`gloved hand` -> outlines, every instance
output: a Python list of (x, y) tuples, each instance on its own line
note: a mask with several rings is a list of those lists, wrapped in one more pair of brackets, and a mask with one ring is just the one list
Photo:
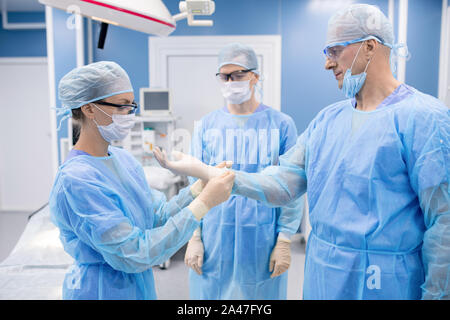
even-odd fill
[[(191, 185), (190, 190), (194, 198), (198, 196), (201, 192), (207, 183), (208, 182), (200, 179), (199, 179)], [(214, 168), (229, 168), (232, 166), (232, 162), (230, 161), (223, 161)]]
[(161, 151), (158, 147), (155, 147), (153, 151), (156, 159), (163, 168), (165, 168), (178, 175), (183, 175), (195, 177), (203, 180), (207, 181), (212, 178), (221, 175), (225, 169), (213, 167), (205, 164), (198, 159), (192, 156), (176, 151), (171, 152), (175, 160), (169, 160), (165, 151)]
[(225, 201), (229, 198), (234, 182), (235, 175), (233, 171), (227, 171), (220, 176), (210, 179), (204, 188), (198, 196), (190, 203), (188, 207), (192, 212), (199, 222), (207, 212), (212, 208)]
[(269, 271), (272, 272), (271, 278), (277, 277), (285, 272), (289, 268), (291, 261), (291, 254), (290, 247), (291, 241), (286, 239), (282, 239), (278, 238), (275, 246), (270, 256)]
[(204, 246), (201, 239), (200, 232), (196, 233), (192, 237), (188, 243), (185, 255), (185, 264), (189, 267), (193, 269), (198, 275), (202, 275), (202, 270), (204, 251)]

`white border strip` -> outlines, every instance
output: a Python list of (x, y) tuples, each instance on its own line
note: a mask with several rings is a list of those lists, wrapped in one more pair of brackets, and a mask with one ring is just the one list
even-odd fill
[[(85, 44), (84, 27), (84, 23), (83, 18), (80, 14), (74, 13), (73, 14), (75, 17), (75, 22), (76, 44), (76, 66), (81, 67), (85, 65)], [(67, 120), (67, 141), (65, 142), (69, 151), (73, 148), (73, 124), (71, 116)], [(66, 156), (66, 151), (60, 148), (61, 152)]]
[(47, 57), (7, 57), (5, 58), (1, 57), (0, 60), (0, 64), (5, 64), (9, 65), (18, 64), (22, 65), (26, 64), (29, 65), (42, 64), (47, 63)]
[(75, 21), (76, 29), (76, 55), (77, 67), (82, 67), (85, 63), (85, 50), (84, 31), (84, 27), (83, 18), (81, 15), (74, 13), (76, 22)]
[(449, 56), (449, 45), (448, 40), (449, 36), (448, 31), (448, 20), (450, 9), (448, 9), (448, 0), (443, 0), (442, 3), (441, 31), (440, 48), (439, 74), (438, 97), (440, 100), (445, 102), (448, 90), (448, 78), (449, 68), (448, 64)]
[(47, 6), (45, 8), (46, 29), (47, 49), (48, 72), (49, 86), (49, 103), (50, 101), (49, 111), (51, 130), (51, 136), (52, 164), (54, 177), (55, 177), (59, 165), (58, 162), (57, 128), (56, 123), (56, 110), (50, 108), (56, 107), (56, 99), (55, 76), (54, 44), (53, 19), (53, 12), (51, 7)]
[(88, 64), (93, 63), (94, 59), (93, 54), (94, 54), (93, 49), (93, 26), (92, 19), (88, 18), (86, 18), (87, 20), (87, 40), (88, 60)]
[[(398, 42), (401, 43), (407, 44), (407, 39), (408, 17), (408, 0), (399, 0), (399, 25)], [(406, 58), (401, 58), (397, 60), (397, 80), (404, 83), (406, 78)]]
[(8, 20), (7, 1), (3, 0), (2, 3), (1, 14), (2, 12), (2, 23), (3, 29), (8, 30), (16, 30), (35, 29), (45, 29), (47, 24), (43, 23), (12, 23), (8, 22)]
[(394, 0), (389, 0), (388, 5), (388, 18), (392, 26), (392, 28), (394, 28), (395, 16), (395, 11)]

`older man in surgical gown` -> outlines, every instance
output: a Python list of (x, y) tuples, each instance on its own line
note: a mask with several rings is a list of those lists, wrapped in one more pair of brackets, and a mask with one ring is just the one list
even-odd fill
[[(280, 166), (269, 166), (260, 173), (236, 172), (233, 194), (244, 195), (274, 206), (288, 203), (307, 191), (312, 229), (308, 242), (305, 265), (303, 294), (306, 299), (450, 299), (450, 110), (438, 100), (396, 80), (391, 72), (390, 59), (399, 46), (394, 45), (393, 29), (387, 18), (378, 8), (368, 5), (353, 5), (336, 13), (329, 21), (326, 48), (326, 68), (332, 70), (347, 99), (333, 104), (323, 109), (298, 139), (295, 146), (280, 158)], [(174, 164), (165, 162), (169, 168)], [(185, 169), (187, 174), (193, 170)]]

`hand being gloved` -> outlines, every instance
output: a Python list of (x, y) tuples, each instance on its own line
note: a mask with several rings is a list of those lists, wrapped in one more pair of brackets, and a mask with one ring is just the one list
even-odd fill
[[(204, 251), (204, 247), (201, 238), (200, 229), (197, 229), (194, 233), (188, 244), (185, 255), (185, 264), (189, 267), (193, 269), (196, 273), (200, 275), (202, 274), (202, 270)], [(191, 187), (191, 192), (195, 199), (203, 190), (207, 183), (203, 180), (199, 179)], [(230, 168), (233, 163), (229, 161), (225, 162), (225, 161), (216, 166), (216, 168), (223, 168), (225, 167)]]
[(155, 147), (153, 151), (156, 159), (163, 168), (165, 168), (178, 175), (183, 175), (195, 177), (203, 180), (207, 181), (212, 178), (221, 175), (225, 169), (221, 168), (217, 168), (204, 164), (203, 162), (196, 158), (187, 154), (181, 153), (183, 152), (173, 151), (172, 154), (175, 160), (169, 160), (167, 155), (165, 151), (161, 151), (158, 147)]
[(202, 275), (202, 270), (204, 251), (204, 247), (199, 230), (196, 231), (188, 243), (185, 255), (185, 264), (189, 267), (193, 269), (198, 275)]
[[(208, 181), (204, 181), (204, 180), (199, 179), (191, 185), (190, 189), (192, 194), (194, 198), (198, 196), (206, 185)], [(214, 167), (217, 168), (229, 168), (232, 166), (232, 162), (230, 161), (224, 161)]]
[(284, 273), (289, 268), (291, 261), (291, 254), (290, 247), (291, 241), (289, 240), (278, 237), (277, 242), (270, 256), (269, 271), (272, 272), (271, 277), (272, 278), (276, 277)]
[(188, 207), (197, 219), (200, 221), (207, 212), (212, 208), (225, 201), (229, 198), (234, 182), (235, 175), (233, 171), (227, 171), (222, 174), (214, 178), (210, 179), (199, 195), (190, 203)]

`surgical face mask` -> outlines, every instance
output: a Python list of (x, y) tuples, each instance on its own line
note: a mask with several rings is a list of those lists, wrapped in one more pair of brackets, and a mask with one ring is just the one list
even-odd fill
[(121, 140), (125, 139), (135, 124), (135, 114), (125, 114), (127, 115), (116, 114), (110, 115), (94, 104), (94, 106), (108, 116), (111, 117), (113, 122), (111, 124), (104, 126), (98, 125), (96, 121), (93, 120), (97, 126), (100, 133), (104, 140), (110, 143), (114, 140)]
[(371, 61), (371, 58), (366, 66), (364, 72), (356, 75), (352, 75), (352, 69), (361, 48), (364, 42), (363, 42), (360, 47), (352, 63), (351, 68), (346, 71), (343, 81), (342, 90), (347, 98), (354, 98), (359, 91), (360, 91), (362, 87), (365, 82), (367, 75), (366, 71)]
[(246, 101), (250, 99), (252, 95), (252, 90), (250, 90), (250, 79), (245, 81), (241, 81), (221, 82), (221, 90), (224, 97), (228, 103), (233, 104), (241, 104)]

